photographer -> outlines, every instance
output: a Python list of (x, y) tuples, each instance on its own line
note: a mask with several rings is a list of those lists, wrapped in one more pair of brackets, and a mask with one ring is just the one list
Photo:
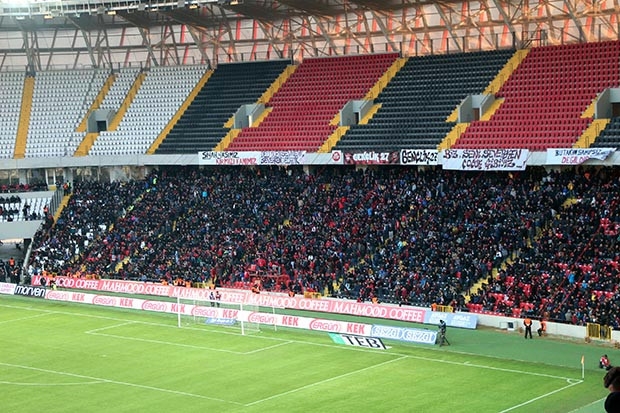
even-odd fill
[(438, 331), (438, 335), (437, 339), (439, 343), (440, 346), (443, 346), (445, 344), (450, 345), (449, 341), (447, 340), (446, 335), (447, 326), (444, 320), (440, 320), (439, 322)]

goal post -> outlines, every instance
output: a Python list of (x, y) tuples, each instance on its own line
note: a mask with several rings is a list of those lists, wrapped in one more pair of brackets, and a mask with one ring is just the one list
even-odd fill
[[(266, 318), (262, 317), (256, 317), (256, 313), (260, 313), (260, 308), (255, 305), (240, 303), (225, 302), (220, 300), (198, 299), (190, 299), (177, 297), (176, 308), (178, 328), (191, 326), (204, 325), (227, 327), (240, 330), (242, 335), (253, 334), (260, 332), (261, 328), (261, 324), (265, 327), (265, 323), (259, 323)], [(275, 329), (275, 308), (264, 308), (262, 314), (273, 315), (268, 318), (274, 320), (273, 325)]]

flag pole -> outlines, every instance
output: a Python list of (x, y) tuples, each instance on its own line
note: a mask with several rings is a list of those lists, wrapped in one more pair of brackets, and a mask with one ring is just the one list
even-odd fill
[(581, 360), (581, 378), (584, 379), (585, 374), (585, 370), (584, 355), (582, 355)]

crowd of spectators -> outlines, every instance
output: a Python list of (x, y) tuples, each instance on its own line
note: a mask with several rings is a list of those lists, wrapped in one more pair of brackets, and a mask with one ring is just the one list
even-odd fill
[[(228, 168), (163, 168), (140, 181), (106, 183), (80, 182), (55, 226), (48, 223), (36, 237), (28, 273), (117, 278), (170, 283), (202, 283), (249, 288), (255, 279), (261, 279), (263, 289), (299, 292), (312, 291), (362, 301), (386, 301), (427, 306), (433, 303), (465, 310), (473, 304), (483, 311), (506, 312), (514, 308), (575, 323), (598, 320), (617, 325), (618, 294), (616, 210), (619, 174), (613, 170), (548, 172), (538, 167), (522, 172), (483, 173), (395, 167), (362, 170), (326, 167), (307, 175), (301, 168)], [(479, 279), (487, 280), (479, 290), (470, 291)], [(471, 292), (471, 304), (464, 301)]]
[(42, 181), (34, 181), (29, 183), (5, 184), (0, 185), (0, 193), (17, 193), (22, 192), (43, 191), (47, 191), (48, 187), (46, 183)]
[(597, 171), (576, 174), (564, 191), (568, 197), (567, 205), (554, 212), (553, 217), (538, 235), (532, 238), (529, 244), (512, 260), (507, 261), (496, 278), (490, 278), (486, 289), (480, 289), (472, 298), (472, 303), (480, 304), (484, 310), (518, 315), (524, 311), (554, 320), (583, 325), (589, 321), (611, 326), (616, 329), (620, 328), (620, 295), (618, 289), (620, 282), (620, 224), (618, 213), (620, 184), (618, 171), (613, 169), (601, 169)]

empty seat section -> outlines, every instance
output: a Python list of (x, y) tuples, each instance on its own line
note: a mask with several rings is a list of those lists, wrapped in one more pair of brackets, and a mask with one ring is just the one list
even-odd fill
[(272, 109), (258, 127), (244, 128), (227, 150), (303, 150), (315, 152), (337, 128), (329, 123), (339, 112), (348, 101), (362, 99), (398, 57), (396, 53), (384, 54), (305, 59), (296, 70), (267, 103)]
[(104, 84), (107, 74), (106, 70), (92, 69), (76, 70), (36, 72), (33, 96), (25, 153), (25, 157), (54, 157), (71, 156), (84, 137), (85, 133), (74, 131), (87, 113), (92, 103)]
[(435, 149), (456, 123), (447, 123), (446, 119), (466, 96), (481, 93), (496, 75), (515, 51), (509, 50), (426, 56), (409, 58), (406, 63), (382, 91), (377, 100), (382, 106), (366, 125), (353, 125), (337, 144), (335, 148), (347, 151), (374, 150), (394, 150), (406, 148)]
[(581, 116), (598, 94), (607, 88), (620, 86), (620, 42), (603, 42), (534, 48), (516, 69), (501, 88), (497, 95), (505, 100), (489, 121), (473, 121), (453, 147), (458, 148), (489, 148), (493, 147), (516, 148), (525, 148), (534, 151), (543, 151), (549, 148), (572, 147), (591, 122), (592, 118), (582, 118)]
[[(188, 65), (186, 66), (160, 66), (154, 67), (149, 70), (115, 131), (102, 131), (90, 150), (89, 155), (116, 155), (144, 154), (178, 110), (208, 68), (203, 65)], [(119, 78), (126, 78), (121, 82), (125, 85), (119, 87), (126, 89), (126, 83), (133, 83), (134, 72), (124, 73), (119, 73)]]
[(217, 68), (156, 151), (157, 154), (176, 153), (195, 153), (199, 151), (212, 150), (226, 135), (230, 131), (224, 125), (242, 105), (255, 103), (284, 70), (290, 61), (276, 61), (256, 62), (229, 64), (222, 64)]
[(13, 157), (15, 146), (15, 141), (18, 129), (21, 103), (25, 76), (24, 72), (0, 72), (0, 112), (2, 115), (0, 118), (0, 159)]

